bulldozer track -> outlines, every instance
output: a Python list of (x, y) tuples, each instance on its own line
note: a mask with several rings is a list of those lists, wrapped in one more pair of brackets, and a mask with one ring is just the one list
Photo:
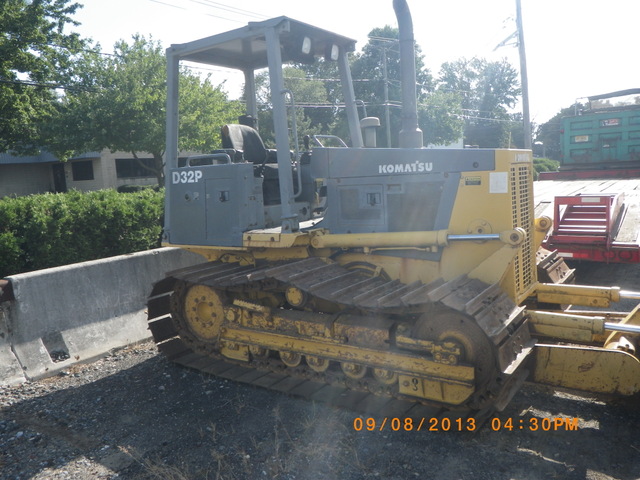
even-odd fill
[(347, 386), (345, 382), (336, 380), (332, 383), (304, 378), (305, 373), (279, 372), (277, 366), (270, 368), (265, 365), (257, 366), (245, 366), (225, 358), (196, 353), (177, 337), (160, 345), (159, 349), (169, 360), (182, 366), (221, 378), (275, 391), (297, 397), (352, 411), (358, 414), (383, 417), (426, 418), (439, 418), (445, 415), (454, 418), (473, 418), (479, 421), (489, 416), (493, 412), (471, 412), (464, 410), (457, 412), (433, 405), (425, 405), (412, 400), (377, 395)]
[(480, 281), (461, 276), (449, 282), (441, 280), (426, 284), (417, 281), (406, 285), (397, 280), (388, 280), (382, 276), (368, 276), (359, 271), (350, 271), (336, 263), (327, 263), (321, 258), (313, 257), (307, 259), (284, 263), (276, 266), (260, 267), (214, 262), (194, 266), (168, 273), (167, 277), (221, 289), (231, 289), (261, 282), (276, 281), (292, 285), (317, 297), (334, 303), (357, 308), (364, 311), (380, 313), (418, 313), (426, 311), (435, 301), (458, 310), (463, 310), (470, 315), (483, 316), (482, 310), (490, 311), (506, 304), (506, 308), (513, 308), (512, 303), (505, 294), (499, 294), (499, 303), (485, 300), (498, 296), (497, 285), (488, 286)]
[[(501, 367), (506, 372), (511, 366), (510, 379), (495, 392), (495, 401), (483, 409), (473, 410), (463, 406), (453, 407), (402, 395), (396, 387), (382, 385), (372, 379), (354, 379), (332, 370), (320, 373), (304, 365), (289, 368), (275, 358), (252, 358), (247, 362), (227, 358), (210, 346), (194, 344), (193, 339), (180, 337), (179, 328), (171, 315), (171, 296), (178, 283), (208, 286), (219, 290), (244, 292), (252, 289), (261, 291), (276, 286), (293, 286), (319, 299), (362, 312), (383, 315), (408, 314), (417, 316), (438, 304), (464, 313), (474, 318), (496, 346), (497, 351), (513, 351), (512, 331), (518, 323), (523, 324), (521, 317), (522, 309), (516, 308), (508, 297), (496, 287), (463, 276), (447, 282), (441, 280), (428, 284), (417, 282), (406, 284), (380, 276), (372, 276), (320, 258), (310, 258), (261, 267), (215, 262), (202, 264), (168, 273), (166, 278), (156, 283), (148, 302), (149, 327), (160, 351), (171, 361), (222, 378), (269, 389), (369, 415), (420, 418), (473, 418), (479, 424), (509, 399), (524, 378), (526, 371), (516, 368), (522, 359), (507, 358), (502, 352)], [(526, 357), (530, 347), (527, 338), (518, 338), (521, 357)]]

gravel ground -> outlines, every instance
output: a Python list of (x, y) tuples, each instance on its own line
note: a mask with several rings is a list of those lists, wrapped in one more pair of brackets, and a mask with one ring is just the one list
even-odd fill
[[(355, 479), (359, 478), (526, 479), (556, 478), (579, 479), (640, 479), (640, 442), (637, 435), (639, 412), (578, 396), (560, 393), (526, 385), (505, 411), (474, 434), (423, 430), (394, 431), (389, 426), (371, 431), (354, 429), (355, 414), (273, 392), (206, 376), (169, 363), (157, 354), (151, 342), (121, 350), (93, 364), (77, 366), (58, 377), (0, 390), (0, 466), (2, 479), (270, 479)], [(579, 418), (577, 430), (567, 424), (545, 431), (543, 418)], [(507, 429), (510, 420), (515, 429)]]
[[(607, 404), (598, 400), (525, 384), (504, 412), (475, 432), (441, 431), (428, 431), (429, 421), (419, 428), (393, 430), (393, 424), (376, 424), (374, 431), (367, 431), (367, 419), (350, 412), (198, 373), (167, 362), (149, 342), (119, 350), (92, 364), (78, 365), (53, 378), (0, 389), (0, 479), (363, 479), (509, 479), (530, 480), (546, 478), (603, 480), (610, 479), (630, 480), (640, 478), (640, 440), (637, 433), (640, 417), (637, 407)], [(554, 429), (552, 418), (572, 419)], [(624, 280), (637, 284), (637, 269)]]

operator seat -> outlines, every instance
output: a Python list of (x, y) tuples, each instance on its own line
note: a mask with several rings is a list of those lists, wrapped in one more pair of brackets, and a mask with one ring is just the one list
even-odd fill
[(254, 164), (254, 176), (259, 177), (263, 179), (263, 201), (265, 205), (274, 205), (280, 203), (280, 191), (277, 158), (276, 151), (266, 149), (262, 140), (257, 130), (249, 126), (241, 124), (229, 124), (223, 126), (221, 131), (222, 143), (223, 148), (243, 152), (243, 160)]
[(232, 149), (243, 152), (244, 160), (257, 165), (262, 165), (267, 159), (268, 152), (258, 132), (254, 128), (240, 124), (229, 124), (223, 126), (221, 130), (222, 146), (225, 149)]

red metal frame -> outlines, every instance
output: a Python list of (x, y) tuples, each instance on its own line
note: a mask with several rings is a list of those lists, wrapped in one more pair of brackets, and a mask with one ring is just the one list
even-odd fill
[(623, 194), (582, 194), (574, 196), (561, 196), (555, 197), (554, 206), (554, 223), (552, 231), (543, 242), (543, 247), (549, 250), (556, 250), (561, 257), (610, 263), (640, 263), (640, 245), (622, 242), (616, 242), (614, 237), (624, 211)]
[(545, 244), (545, 248), (557, 251), (558, 255), (564, 258), (607, 263), (640, 263), (640, 246), (631, 244), (615, 244), (614, 242), (609, 250), (602, 248), (573, 245), (567, 245)]

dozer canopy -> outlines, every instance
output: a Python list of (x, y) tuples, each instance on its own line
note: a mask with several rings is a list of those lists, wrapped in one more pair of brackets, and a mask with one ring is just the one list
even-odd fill
[(242, 70), (254, 70), (268, 67), (268, 46), (266, 40), (266, 31), (272, 29), (279, 33), (281, 46), (280, 50), (281, 58), (284, 63), (312, 63), (316, 57), (325, 57), (329, 59), (337, 60), (337, 48), (341, 47), (347, 52), (355, 51), (355, 40), (282, 16), (261, 22), (251, 22), (244, 27), (181, 45), (172, 45), (170, 50), (182, 60)]
[[(167, 103), (167, 132), (165, 178), (170, 178), (171, 169), (178, 167), (178, 111), (179, 67), (181, 60), (242, 70), (245, 78), (245, 89), (246, 113), (257, 119), (257, 108), (255, 78), (255, 70), (268, 67), (273, 121), (274, 125), (278, 168), (282, 226), (283, 232), (297, 231), (299, 222), (294, 208), (295, 198), (291, 162), (291, 145), (287, 115), (287, 102), (295, 103), (292, 92), (284, 88), (283, 65), (287, 63), (312, 63), (318, 56), (338, 63), (342, 88), (352, 147), (363, 147), (362, 133), (360, 128), (347, 53), (355, 49), (355, 40), (283, 16), (260, 22), (252, 22), (241, 28), (184, 44), (174, 45), (167, 49), (168, 94)], [(297, 131), (293, 126), (294, 150), (297, 150)], [(166, 193), (168, 202), (172, 194), (170, 187)], [(166, 224), (170, 225), (169, 218), (165, 216)]]

